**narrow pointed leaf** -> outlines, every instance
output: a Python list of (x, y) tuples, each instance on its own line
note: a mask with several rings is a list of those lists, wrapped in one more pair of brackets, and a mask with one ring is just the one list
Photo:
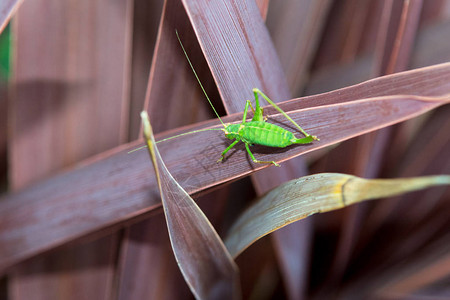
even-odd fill
[(231, 228), (225, 242), (226, 246), (233, 257), (238, 255), (256, 240), (286, 225), (304, 218), (316, 213), (331, 211), (356, 203), (373, 199), (398, 195), (436, 185), (450, 184), (450, 176), (433, 176), (398, 179), (365, 179), (350, 175), (334, 173), (324, 173), (303, 177), (288, 182), (274, 189), (260, 199), (238, 218)]
[(155, 143), (147, 114), (143, 113), (144, 133), (152, 161), (154, 166), (169, 233), (171, 244), (178, 264), (183, 275), (191, 290), (197, 299), (240, 299), (237, 267), (217, 233), (201, 210), (188, 194), (175, 180), (164, 165)]

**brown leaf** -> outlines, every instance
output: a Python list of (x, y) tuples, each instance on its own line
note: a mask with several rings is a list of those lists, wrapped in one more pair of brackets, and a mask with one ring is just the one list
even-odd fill
[(288, 81), (291, 92), (293, 96), (299, 96), (304, 88), (307, 78), (309, 67), (319, 43), (320, 33), (324, 26), (332, 1), (328, 0), (284, 0), (284, 1), (271, 1), (267, 22), (267, 26), (272, 38), (275, 47)]
[(239, 279), (237, 267), (214, 228), (201, 210), (189, 195), (174, 179), (167, 169), (156, 146), (147, 113), (145, 111), (140, 114), (144, 125), (144, 134), (156, 175), (172, 247), (179, 267), (186, 281), (197, 299), (240, 299)]
[(205, 56), (209, 64), (227, 112), (232, 114), (243, 110), (246, 99), (250, 99), (253, 95), (251, 88), (257, 87), (276, 100), (285, 100), (290, 98), (286, 81), (276, 52), (255, 1), (230, 1), (182, 0)]

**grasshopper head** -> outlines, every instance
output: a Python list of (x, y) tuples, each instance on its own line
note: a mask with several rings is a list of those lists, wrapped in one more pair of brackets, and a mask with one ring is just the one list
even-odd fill
[(232, 140), (238, 138), (239, 136), (239, 132), (238, 132), (240, 125), (241, 124), (226, 124), (224, 129), (223, 130), (227, 138)]

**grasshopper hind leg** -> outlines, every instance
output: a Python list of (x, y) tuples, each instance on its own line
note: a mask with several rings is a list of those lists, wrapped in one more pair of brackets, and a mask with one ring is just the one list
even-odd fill
[(258, 98), (258, 94), (260, 95), (270, 104), (295, 126), (299, 129), (299, 131), (307, 137), (311, 137), (314, 140), (319, 140), (317, 137), (309, 134), (304, 130), (290, 117), (277, 105), (266, 95), (260, 90), (257, 88), (253, 88), (253, 93), (254, 93), (257, 104), (259, 104)]
[(318, 140), (317, 137), (309, 135), (303, 138), (297, 139), (299, 138), (293, 138), (291, 141), (291, 143), (296, 144), (307, 144), (311, 143), (315, 140)]
[(247, 151), (251, 158), (253, 162), (258, 163), (267, 163), (272, 164), (278, 167), (280, 167), (280, 165), (274, 161), (261, 161), (256, 159), (250, 150), (249, 145), (248, 143), (245, 143), (245, 146)]

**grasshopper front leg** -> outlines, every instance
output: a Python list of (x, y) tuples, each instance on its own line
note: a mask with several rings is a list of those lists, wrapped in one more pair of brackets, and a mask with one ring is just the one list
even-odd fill
[[(222, 161), (225, 157), (225, 154), (239, 142), (239, 138), (235, 138), (237, 139), (231, 143), (233, 144), (231, 144), (222, 152), (221, 157), (217, 162), (218, 162)], [(243, 115), (243, 119), (241, 125), (242, 128), (246, 122), (246, 118), (249, 106), (251, 105), (251, 102), (248, 100), (247, 100)]]
[(217, 161), (217, 162), (221, 162), (225, 157), (225, 154), (239, 142), (239, 141), (237, 138), (236, 140), (231, 143), (233, 144), (231, 144), (222, 152), (221, 156)]
[(315, 140), (320, 140), (315, 136), (313, 136), (309, 134), (304, 130), (290, 117), (277, 105), (267, 96), (261, 91), (257, 88), (254, 88), (253, 91), (257, 105), (257, 107), (259, 103), (257, 99), (258, 99), (258, 94), (260, 95), (270, 104), (278, 111), (287, 119), (297, 127), (301, 133), (303, 133), (306, 137), (310, 137), (314, 139)]

